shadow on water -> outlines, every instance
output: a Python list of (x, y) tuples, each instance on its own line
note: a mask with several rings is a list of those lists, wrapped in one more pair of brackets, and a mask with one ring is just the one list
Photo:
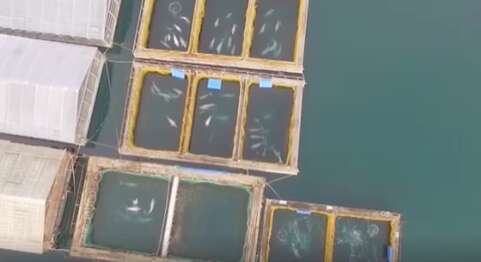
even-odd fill
[(116, 33), (113, 47), (107, 50), (106, 55), (107, 60), (102, 75), (90, 127), (88, 136), (89, 140), (87, 147), (83, 152), (96, 155), (118, 156), (117, 147), (119, 138), (126, 92), (130, 77), (130, 69), (133, 56), (132, 50), (134, 41), (141, 1), (122, 1)]
[(89, 143), (86, 145), (89, 147), (94, 147), (95, 145), (89, 142), (90, 140), (97, 141), (99, 137), (100, 132), (109, 112), (111, 95), (111, 91), (108, 83), (111, 83), (112, 79), (111, 80), (112, 69), (111, 65), (107, 65), (109, 66), (104, 66), (99, 88), (95, 102), (94, 110), (95, 114), (92, 115), (91, 121), (88, 134)]
[[(133, 36), (132, 29), (135, 33), (138, 15), (138, 9), (139, 1), (127, 0), (129, 1), (122, 1), (122, 5), (119, 12), (119, 17), (118, 24), (116, 30), (114, 41), (115, 43), (119, 43), (128, 47), (131, 48), (133, 44), (135, 37), (131, 37)], [(126, 51), (122, 47), (115, 45), (110, 49), (109, 53), (114, 54), (121, 54)]]
[(60, 225), (58, 234), (56, 240), (57, 244), (57, 248), (62, 250), (70, 248), (71, 242), (74, 232), (74, 227), (77, 213), (78, 209), (76, 207), (78, 206), (82, 194), (83, 184), (85, 176), (86, 167), (88, 158), (80, 157), (76, 161), (74, 168), (74, 173), (72, 179), (70, 179), (69, 185), (67, 191), (67, 198), (61, 224)]

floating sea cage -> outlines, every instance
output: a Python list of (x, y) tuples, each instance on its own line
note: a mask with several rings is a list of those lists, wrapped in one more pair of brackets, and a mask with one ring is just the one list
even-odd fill
[(136, 42), (135, 57), (138, 58), (212, 65), (216, 66), (266, 70), (279, 72), (302, 73), (308, 9), (308, 0), (169, 0), (163, 1), (157, 0), (145, 0), (139, 23), (140, 27)]
[(4, 140), (0, 140), (0, 207), (1, 211), (0, 220), (0, 248), (33, 253), (42, 253), (55, 247), (56, 239), (64, 208), (67, 192), (67, 188), (72, 170), (73, 156), (65, 150), (31, 146), (14, 143)]
[(168, 64), (149, 64), (135, 62), (133, 66), (131, 83), (125, 115), (122, 142), (119, 150), (123, 154), (220, 166), (238, 169), (253, 170), (293, 175), (298, 174), (297, 161), (298, 163), (299, 135), (304, 81), (296, 79), (276, 78), (263, 79), (263, 75), (254, 75), (197, 68), (184, 68), (180, 69)]
[(12, 34), (50, 40), (55, 40), (108, 47), (112, 47), (115, 28), (117, 21), (121, 0), (64, 0), (60, 1), (54, 0), (2, 0), (0, 3), (0, 33)]
[(361, 262), (395, 262), (399, 261), (400, 218), (399, 214), (383, 211), (362, 210), (290, 201), (266, 200), (262, 234), (261, 239), (260, 261), (266, 262), (271, 261), (302, 261), (325, 262), (338, 261)]
[(72, 144), (85, 144), (89, 125), (98, 88), (100, 77), (104, 62), (104, 56), (94, 47), (76, 45), (0, 34), (0, 84), (0, 132), (10, 134), (56, 141)]
[(114, 261), (254, 261), (265, 181), (261, 178), (194, 169), (185, 169), (176, 167), (94, 157), (89, 159), (85, 183), (74, 235), (71, 251), (72, 256)]

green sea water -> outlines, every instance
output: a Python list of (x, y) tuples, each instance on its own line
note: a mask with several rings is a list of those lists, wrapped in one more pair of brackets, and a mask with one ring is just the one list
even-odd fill
[(201, 181), (180, 180), (179, 185), (173, 223), (171, 240), (169, 248), (169, 257), (175, 257), (188, 258), (197, 260), (201, 259), (215, 261), (235, 262), (240, 260), (242, 256), (244, 248), (245, 235), (247, 230), (248, 216), (250, 200), (249, 191), (243, 188), (238, 188), (224, 185), (222, 186)]
[[(397, 211), (403, 214), (401, 258), (407, 262), (481, 261), (481, 231), (479, 225), (481, 218), (481, 103), (481, 2), (473, 0), (363, 0), (311, 0), (305, 60), (305, 75), (307, 83), (304, 102), (299, 176), (273, 184), (274, 189), (285, 199)], [(115, 155), (126, 89), (131, 65), (111, 62), (104, 76), (90, 134), (101, 145), (92, 145), (83, 152), (105, 155)], [(124, 0), (116, 41), (131, 49), (140, 1)], [(0, 261), (40, 261), (44, 262), (81, 261), (64, 258), (63, 254), (36, 256), (4, 251), (0, 251)], [(128, 50), (116, 46), (109, 55), (111, 60), (126, 61), (132, 58)]]

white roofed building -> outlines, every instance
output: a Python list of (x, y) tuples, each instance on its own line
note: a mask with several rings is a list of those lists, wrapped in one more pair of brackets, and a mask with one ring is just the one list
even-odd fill
[(73, 144), (85, 144), (86, 138), (104, 62), (104, 56), (94, 47), (40, 40), (0, 34), (0, 133), (10, 134), (63, 142)]
[(60, 150), (13, 143), (0, 139), (0, 248), (33, 253), (41, 253), (53, 247), (55, 231), (61, 221), (66, 194), (66, 186), (68, 182), (68, 174), (71, 170), (72, 156), (65, 150)]
[(90, 44), (109, 47), (112, 46), (114, 33), (119, 11), (121, 0), (15, 0), (0, 0), (0, 32), (4, 33), (25, 35), (38, 38), (67, 41), (85, 44)]

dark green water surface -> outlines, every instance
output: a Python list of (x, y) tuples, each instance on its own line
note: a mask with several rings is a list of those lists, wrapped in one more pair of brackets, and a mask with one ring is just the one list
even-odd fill
[(317, 214), (299, 214), (295, 211), (282, 209), (274, 212), (271, 234), (269, 245), (269, 261), (276, 262), (324, 262), (324, 250), (326, 235), (326, 216)]
[(199, 52), (205, 53), (237, 56), (241, 54), (242, 50), (242, 43), (244, 34), (245, 18), (248, 1), (244, 0), (206, 0), (205, 13), (202, 23), (201, 32), (199, 38)]
[(143, 80), (143, 86), (141, 92), (141, 97), (139, 103), (139, 109), (135, 125), (134, 136), (134, 144), (137, 146), (157, 150), (165, 150), (178, 151), (187, 90), (187, 79), (178, 79), (170, 76), (153, 73), (148, 73)]
[[(307, 83), (305, 91), (300, 151), (300, 175), (271, 185), (286, 199), (397, 211), (403, 214), (401, 258), (407, 262), (424, 262), (481, 261), (481, 232), (479, 225), (481, 218), (481, 59), (481, 0), (311, 0), (305, 60), (305, 75)], [(84, 152), (99, 155), (116, 156), (125, 92), (129, 81), (130, 65), (123, 63), (109, 63), (104, 75), (89, 135), (96, 140)], [(131, 49), (140, 0), (124, 0), (115, 41)], [(0, 250), (0, 261), (16, 262), (39, 261), (44, 262), (79, 261), (64, 258), (62, 254), (35, 256)], [(111, 60), (125, 61), (132, 58), (129, 50), (116, 47), (108, 54)], [(216, 243), (221, 250), (222, 243)]]
[(247, 189), (211, 184), (200, 181), (187, 181), (180, 181), (178, 191), (170, 249), (170, 256), (215, 261), (229, 261), (233, 262), (241, 260), (243, 252), (245, 236), (248, 220), (249, 202), (250, 198)]
[(202, 154), (221, 157), (232, 157), (235, 129), (239, 99), (240, 86), (239, 82), (229, 81), (222, 81), (222, 85), (221, 90), (208, 89), (208, 79), (202, 79), (199, 83), (197, 94), (191, 139), (189, 151), (195, 154)]
[(390, 228), (388, 222), (374, 221), (359, 219), (340, 217), (336, 218), (336, 228), (334, 242), (334, 247), (333, 260), (336, 261), (363, 262), (384, 262), (388, 260), (387, 255), (387, 248), (389, 245), (389, 233)]
[(150, 32), (147, 45), (149, 48), (171, 50), (186, 51), (189, 44), (195, 0), (167, 0), (165, 1), (155, 1), (152, 18), (149, 28)]
[(253, 57), (271, 59), (293, 61), (294, 45), (295, 41), (292, 41), (295, 37), (297, 30), (297, 22), (299, 13), (294, 11), (299, 8), (299, 1), (287, 0), (262, 0), (258, 2), (256, 10), (256, 18), (254, 26), (253, 39), (251, 50), (251, 56)]
[(244, 150), (243, 155), (244, 159), (266, 162), (285, 163), (286, 161), (290, 122), (292, 114), (293, 94), (292, 89), (275, 87), (271, 88), (260, 88), (257, 84), (251, 86), (249, 90), (249, 97), (247, 111), (246, 135), (244, 139)]
[(99, 248), (105, 248), (115, 250), (123, 250), (140, 252), (148, 254), (156, 254), (159, 247), (162, 234), (167, 204), (169, 181), (165, 179), (154, 178), (116, 172), (106, 172), (102, 176), (95, 206), (95, 213), (92, 218), (90, 224), (86, 244)]

